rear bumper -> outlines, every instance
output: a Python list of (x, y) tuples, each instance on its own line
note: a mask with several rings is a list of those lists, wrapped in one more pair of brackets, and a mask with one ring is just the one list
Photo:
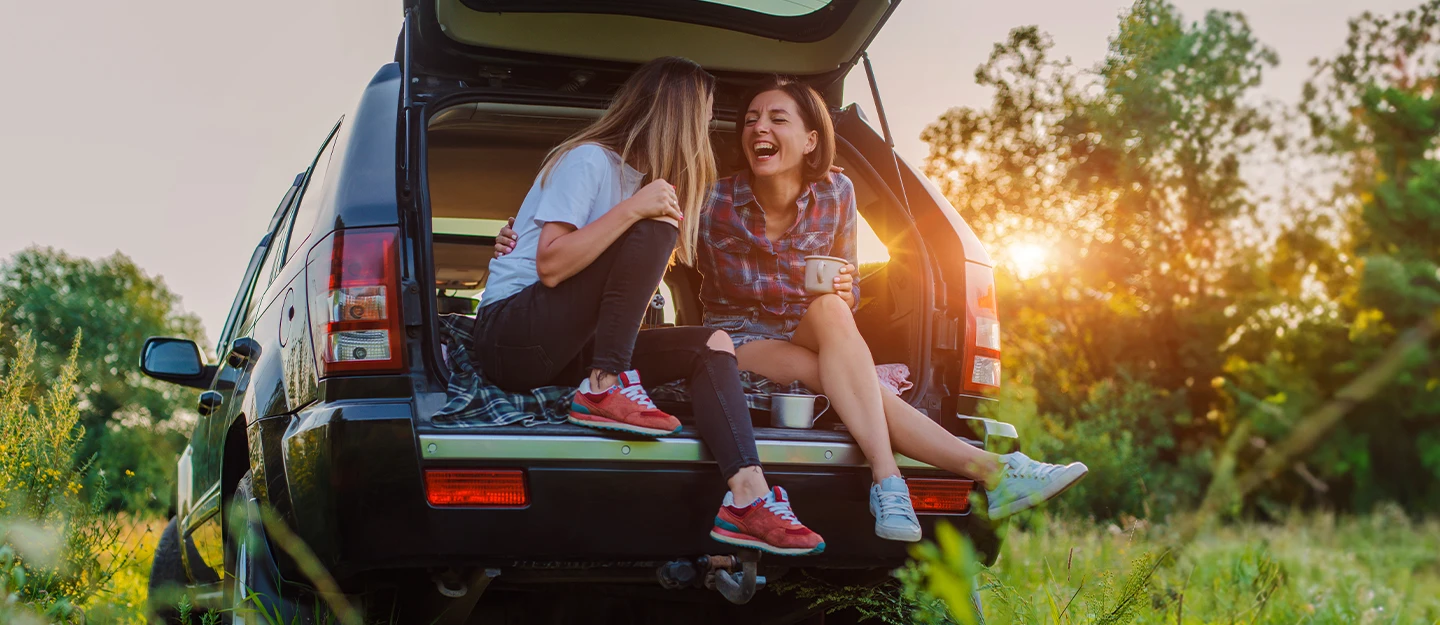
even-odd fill
[[(341, 581), (372, 571), (443, 567), (495, 567), (529, 576), (574, 577), (574, 571), (601, 568), (645, 570), (676, 558), (735, 552), (707, 536), (725, 491), (718, 469), (689, 428), (673, 439), (657, 441), (602, 438), (572, 427), (448, 431), (430, 430), (416, 437), (410, 404), (368, 402), (303, 411), (296, 417), (264, 420), (253, 425), (283, 456), (265, 464), (271, 494), (288, 493), (287, 518), (324, 564)], [(795, 558), (767, 557), (771, 564), (833, 568), (889, 568), (905, 562), (907, 545), (876, 538), (868, 508), (869, 473), (858, 450), (843, 433), (806, 433), (823, 441), (775, 438), (762, 429), (759, 445), (769, 482), (787, 488), (800, 519), (827, 539), (825, 554)], [(531, 502), (520, 509), (440, 508), (425, 501), (423, 468), (523, 468)], [(974, 540), (979, 551), (995, 555), (999, 538), (983, 517), (968, 515), (921, 515), (927, 536), (938, 519), (946, 519)], [(908, 475), (945, 475), (906, 458), (902, 465)]]

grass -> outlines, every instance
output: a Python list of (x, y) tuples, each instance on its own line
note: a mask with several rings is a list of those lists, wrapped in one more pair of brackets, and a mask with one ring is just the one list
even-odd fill
[[(1440, 624), (1440, 521), (1415, 522), (1394, 508), (1365, 517), (1341, 517), (1325, 514), (1298, 515), (1280, 524), (1236, 524), (1205, 534), (1177, 555), (1168, 555), (1139, 591), (1131, 624), (1392, 624)], [(1159, 560), (1173, 537), (1171, 528), (1132, 521), (1127, 528), (1036, 515), (1028, 528), (1009, 531), (1000, 562), (980, 576), (986, 621), (993, 625), (1017, 623), (1084, 624), (1101, 622), (1137, 564)], [(158, 519), (129, 519), (128, 540), (120, 549), (134, 550), (132, 561), (120, 569), (106, 589), (85, 606), (88, 623), (143, 623), (150, 558), (164, 523)], [(936, 615), (910, 622), (944, 622)]]
[(122, 519), (128, 527), (123, 533), (124, 538), (105, 558), (125, 558), (108, 584), (85, 606), (87, 623), (102, 623), (141, 624), (145, 623), (149, 573), (154, 551), (165, 526), (165, 520), (157, 518), (130, 518)]
[[(1146, 585), (1131, 622), (1141, 624), (1320, 623), (1440, 623), (1440, 522), (1415, 522), (1394, 507), (1360, 519), (1323, 514), (1297, 515), (1280, 524), (1237, 524), (1202, 535), (1181, 551), (1166, 553), (1174, 538), (1171, 528), (1134, 522), (1127, 528), (1040, 517), (1030, 529), (1008, 534), (1001, 561), (984, 578), (992, 587), (983, 593), (988, 623), (1090, 623), (1100, 621), (1105, 607), (1094, 599), (1117, 585), (1144, 560), (1165, 559)], [(1032, 607), (1033, 618), (1019, 618), (1003, 605), (1006, 599)]]
[[(994, 625), (1186, 624), (1440, 624), (1440, 521), (1413, 522), (1396, 508), (1359, 518), (1320, 514), (1296, 515), (1279, 524), (1244, 523), (1227, 526), (1202, 535), (1186, 547), (1177, 549), (1175, 528), (1134, 521), (1126, 527), (1041, 516), (1030, 517), (1028, 527), (1009, 531), (999, 562), (978, 575), (986, 623)], [(962, 547), (948, 545), (939, 531), (940, 544), (917, 548), (923, 565), (900, 572), (905, 584), (896, 583), (869, 594), (860, 588), (780, 583), (775, 585), (828, 608), (853, 608), (877, 623), (964, 623), (969, 590), (963, 574), (969, 566)], [(951, 612), (935, 596), (948, 600)], [(896, 599), (907, 592), (912, 600)], [(916, 596), (921, 587), (931, 592)]]

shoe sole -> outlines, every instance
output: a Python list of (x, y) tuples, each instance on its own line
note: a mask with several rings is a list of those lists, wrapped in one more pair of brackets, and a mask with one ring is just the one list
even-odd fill
[(713, 528), (710, 534), (712, 539), (722, 543), (740, 547), (749, 548), (776, 555), (797, 556), (821, 554), (826, 546), (822, 541), (816, 547), (808, 549), (800, 548), (788, 548), (776, 547), (757, 539), (747, 537), (735, 536), (723, 533)]
[(988, 516), (993, 521), (1002, 519), (1035, 507), (1063, 493), (1077, 483), (1088, 474), (1088, 467), (1082, 463), (1076, 463), (1066, 467), (1065, 472), (1060, 478), (1035, 493), (1030, 494), (1004, 506), (988, 508)]
[(683, 426), (678, 426), (672, 430), (663, 430), (638, 426), (591, 415), (587, 415), (589, 419), (577, 418), (573, 412), (568, 418), (568, 422), (577, 425), (602, 430), (642, 435), (653, 437), (666, 437), (680, 432)]
[(891, 530), (877, 524), (875, 528), (875, 534), (882, 539), (901, 542), (917, 542), (921, 540), (923, 536), (922, 531), (914, 531), (913, 533), (907, 530)]

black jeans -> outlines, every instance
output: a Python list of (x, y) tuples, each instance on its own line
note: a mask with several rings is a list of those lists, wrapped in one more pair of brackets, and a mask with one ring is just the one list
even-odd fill
[(504, 390), (521, 391), (545, 385), (575, 386), (594, 368), (616, 373), (634, 368), (646, 385), (651, 386), (688, 378), (697, 427), (727, 480), (743, 467), (761, 465), (734, 355), (707, 346), (717, 330), (695, 326), (639, 330), (643, 315), (663, 275), (679, 231), (664, 222), (646, 220), (635, 224), (584, 270), (552, 288), (538, 282), (505, 299), (483, 307), (476, 318), (475, 350), (486, 378)]

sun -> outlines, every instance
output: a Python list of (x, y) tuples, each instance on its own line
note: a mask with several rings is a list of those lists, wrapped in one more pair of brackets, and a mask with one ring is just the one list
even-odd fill
[(1034, 277), (1047, 269), (1048, 250), (1045, 246), (1032, 242), (1017, 242), (1008, 246), (1006, 260), (1017, 277), (1023, 280)]

